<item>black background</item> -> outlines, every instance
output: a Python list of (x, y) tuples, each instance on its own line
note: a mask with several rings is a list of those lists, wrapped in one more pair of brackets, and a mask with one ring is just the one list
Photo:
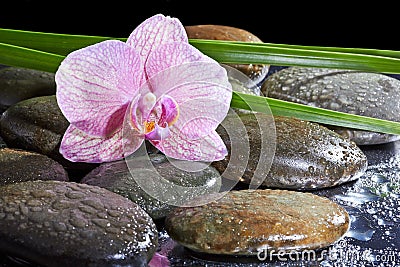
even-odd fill
[(184, 25), (207, 24), (217, 24), (233, 26), (248, 30), (259, 37), (265, 42), (289, 44), (385, 49), (400, 50), (398, 12), (395, 2), (388, 4), (381, 2), (361, 2), (356, 6), (349, 1), (343, 3), (336, 1), (322, 1), (310, 3), (302, 1), (272, 1), (258, 0), (220, 1), (216, 0), (190, 1), (168, 0), (116, 1), (111, 0), (93, 1), (66, 1), (2, 0), (0, 6), (0, 27), (4, 28), (61, 33), (94, 35), (116, 37), (127, 37), (133, 29), (145, 19), (155, 14), (159, 13), (179, 18)]

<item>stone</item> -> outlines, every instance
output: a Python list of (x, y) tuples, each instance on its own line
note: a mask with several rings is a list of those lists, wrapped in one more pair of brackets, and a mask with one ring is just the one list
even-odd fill
[[(400, 80), (384, 74), (367, 72), (337, 69), (319, 68), (289, 67), (281, 70), (267, 77), (262, 86), (262, 93), (266, 96), (274, 98), (313, 106), (338, 111), (381, 119), (396, 121), (400, 121), (400, 102), (397, 100), (400, 93)], [(341, 127), (333, 127), (327, 126), (360, 145), (367, 145), (380, 144), (399, 140), (400, 136), (357, 130)]]
[(50, 180), (67, 181), (69, 180), (68, 175), (63, 166), (54, 160), (44, 155), (38, 153), (16, 149), (5, 148), (0, 150), (0, 186), (12, 183), (37, 180)]
[[(275, 116), (273, 121), (276, 131), (276, 146), (269, 172), (262, 177), (255, 177), (262, 180), (263, 187), (303, 190), (310, 190), (330, 187), (356, 180), (364, 174), (368, 164), (367, 157), (355, 143), (346, 139), (329, 129), (319, 124), (290, 117)], [(259, 124), (270, 122), (270, 115), (259, 113), (256, 118), (253, 114), (243, 114), (239, 116), (247, 130), (249, 139), (250, 151), (247, 167), (240, 181), (251, 183), (261, 155), (267, 153), (268, 149), (263, 152), (261, 144), (263, 138), (269, 138), (266, 134), (260, 134)], [(230, 161), (230, 152), (234, 143), (245, 142), (241, 133), (228, 135), (220, 125), (217, 130), (228, 149), (229, 153), (227, 157), (220, 161), (213, 162), (212, 166), (216, 167), (220, 172), (224, 172)], [(228, 115), (223, 123), (232, 129), (238, 122)]]
[(38, 96), (53, 95), (56, 91), (56, 86), (54, 77), (54, 73), (47, 72), (17, 67), (5, 67), (0, 69), (0, 114), (12, 105), (23, 100)]
[(4, 141), (1, 137), (0, 135), (0, 149), (7, 147), (6, 143)]
[(201, 253), (216, 254), (253, 256), (265, 250), (286, 253), (295, 251), (314, 250), (326, 247), (341, 239), (349, 229), (349, 216), (344, 208), (327, 198), (318, 196), (311, 193), (274, 189), (248, 189), (246, 190), (235, 190), (222, 193), (218, 193), (217, 199), (200, 206), (193, 202), (188, 203), (185, 207), (177, 207), (168, 215), (165, 221), (165, 229), (172, 239), (189, 249)]
[(79, 176), (81, 171), (85, 174), (97, 166), (96, 164), (83, 163), (79, 162), (72, 162), (66, 159), (60, 154), (59, 149), (62, 138), (69, 124), (59, 108), (55, 95), (36, 97), (21, 101), (7, 109), (0, 118), (0, 134), (9, 147), (27, 150), (39, 153), (48, 156), (63, 165), (73, 175)]
[[(230, 26), (220, 25), (204, 24), (206, 25), (193, 25), (185, 26), (185, 29), (189, 38), (192, 39), (203, 39), (214, 40), (231, 41), (235, 41), (255, 43), (262, 43), (262, 40), (254, 34), (244, 29), (239, 28)], [(250, 78), (257, 84), (261, 83), (264, 80), (268, 73), (269, 65), (263, 64), (227, 64), (237, 69), (245, 74)]]
[[(99, 166), (87, 174), (80, 182), (105, 188), (111, 191), (128, 198), (136, 203), (148, 213), (153, 219), (158, 220), (164, 218), (175, 206), (164, 202), (149, 195), (135, 180), (143, 177), (151, 183), (156, 191), (157, 184), (153, 184), (145, 165), (141, 168), (137, 158), (134, 163), (122, 160), (111, 162), (103, 163)], [(221, 184), (221, 178), (219, 173), (214, 167), (208, 166), (201, 170), (195, 171), (185, 171), (169, 162), (165, 155), (161, 154), (153, 154), (148, 157), (155, 168), (155, 171), (165, 179), (177, 185), (188, 187), (203, 187), (203, 193), (207, 193), (212, 188), (219, 188)], [(160, 187), (161, 194), (166, 194), (165, 190), (169, 190), (165, 187)], [(132, 170), (128, 167), (128, 164), (134, 164), (136, 168)]]
[(29, 262), (45, 266), (138, 266), (145, 267), (154, 254), (158, 245), (158, 234), (156, 226), (150, 216), (135, 203), (119, 195), (100, 187), (72, 182), (50, 181), (30, 181), (0, 186), (0, 251), (5, 254), (10, 254)]

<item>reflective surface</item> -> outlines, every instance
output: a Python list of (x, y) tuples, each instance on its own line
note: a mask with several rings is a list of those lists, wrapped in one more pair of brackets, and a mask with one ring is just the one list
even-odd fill
[(168, 234), (164, 231), (160, 230), (160, 249), (159, 253), (168, 257), (172, 266), (207, 266), (211, 267), (240, 266), (342, 266), (400, 266), (400, 230), (398, 226), (400, 219), (400, 143), (399, 141), (382, 145), (361, 147), (368, 157), (369, 165), (364, 175), (356, 181), (336, 187), (312, 192), (318, 195), (325, 196), (345, 207), (351, 218), (351, 224), (350, 229), (343, 239), (331, 246), (318, 251), (307, 251), (301, 254), (275, 255), (259, 255), (259, 257), (232, 257), (198, 254), (188, 250), (169, 238)]

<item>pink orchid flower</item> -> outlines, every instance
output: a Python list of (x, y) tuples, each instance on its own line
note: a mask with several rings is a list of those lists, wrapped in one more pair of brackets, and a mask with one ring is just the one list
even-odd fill
[(133, 153), (147, 140), (167, 156), (178, 159), (198, 161), (215, 161), (224, 158), (227, 153), (225, 145), (215, 130), (228, 113), (232, 94), (232, 88), (228, 80), (226, 70), (217, 62), (190, 45), (185, 29), (178, 19), (158, 14), (147, 19), (134, 30), (126, 41), (108, 40), (77, 50), (69, 54), (60, 65), (55, 76), (57, 87), (56, 97), (59, 107), (70, 124), (62, 139), (60, 151), (65, 158), (75, 162), (89, 162), (96, 163), (119, 160)]

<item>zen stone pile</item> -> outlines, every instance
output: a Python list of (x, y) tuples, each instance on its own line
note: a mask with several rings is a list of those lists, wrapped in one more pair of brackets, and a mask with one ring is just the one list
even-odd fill
[[(204, 187), (204, 194), (188, 200), (183, 207), (176, 207), (154, 198), (138, 185), (137, 179), (145, 179), (147, 174), (137, 165), (133, 171), (126, 160), (96, 164), (69, 162), (59, 152), (60, 143), (68, 124), (57, 104), (53, 74), (5, 66), (0, 71), (0, 253), (20, 258), (25, 261), (50, 266), (146, 266), (158, 249), (158, 235), (161, 228), (165, 228), (172, 239), (188, 249), (203, 253), (242, 256), (253, 256), (264, 248), (304, 250), (326, 247), (339, 240), (349, 228), (349, 216), (344, 208), (330, 200), (313, 194), (314, 190), (325, 189), (361, 179), (368, 165), (367, 159), (359, 145), (396, 141), (399, 137), (345, 129), (331, 129), (326, 125), (291, 118), (260, 114), (255, 118), (255, 113), (239, 111), (240, 126), (228, 115), (223, 124), (231, 129), (245, 128), (245, 132), (233, 131), (228, 134), (222, 125), (216, 128), (228, 148), (228, 157), (195, 172), (186, 171), (175, 165), (154, 148), (147, 150), (155, 171), (165, 177), (165, 183), (186, 187)], [(397, 99), (400, 86), (398, 81), (379, 74), (325, 69), (285, 68), (266, 77), (269, 66), (263, 65), (234, 66), (256, 84), (264, 83), (261, 91), (254, 88), (247, 92), (258, 96), (261, 92), (271, 97), (357, 114), (398, 121), (400, 108)], [(197, 38), (262, 42), (258, 38), (240, 29), (199, 25), (186, 28), (189, 38)], [(250, 150), (243, 174), (238, 177), (223, 176), (228, 167), (235, 169), (230, 162), (235, 144), (248, 142)], [(238, 181), (238, 186), (227, 192), (208, 193), (223, 186), (228, 181)], [(255, 178), (262, 181), (259, 189), (242, 189)], [(264, 143), (274, 157), (263, 159), (264, 152), (261, 148)], [(262, 135), (262, 127), (273, 129), (272, 135)], [(266, 171), (256, 173), (260, 161)], [(248, 88), (235, 87), (244, 92)], [(166, 193), (168, 187), (158, 189)], [(233, 31), (227, 37), (222, 34)], [(343, 136), (343, 131), (352, 135)]]

